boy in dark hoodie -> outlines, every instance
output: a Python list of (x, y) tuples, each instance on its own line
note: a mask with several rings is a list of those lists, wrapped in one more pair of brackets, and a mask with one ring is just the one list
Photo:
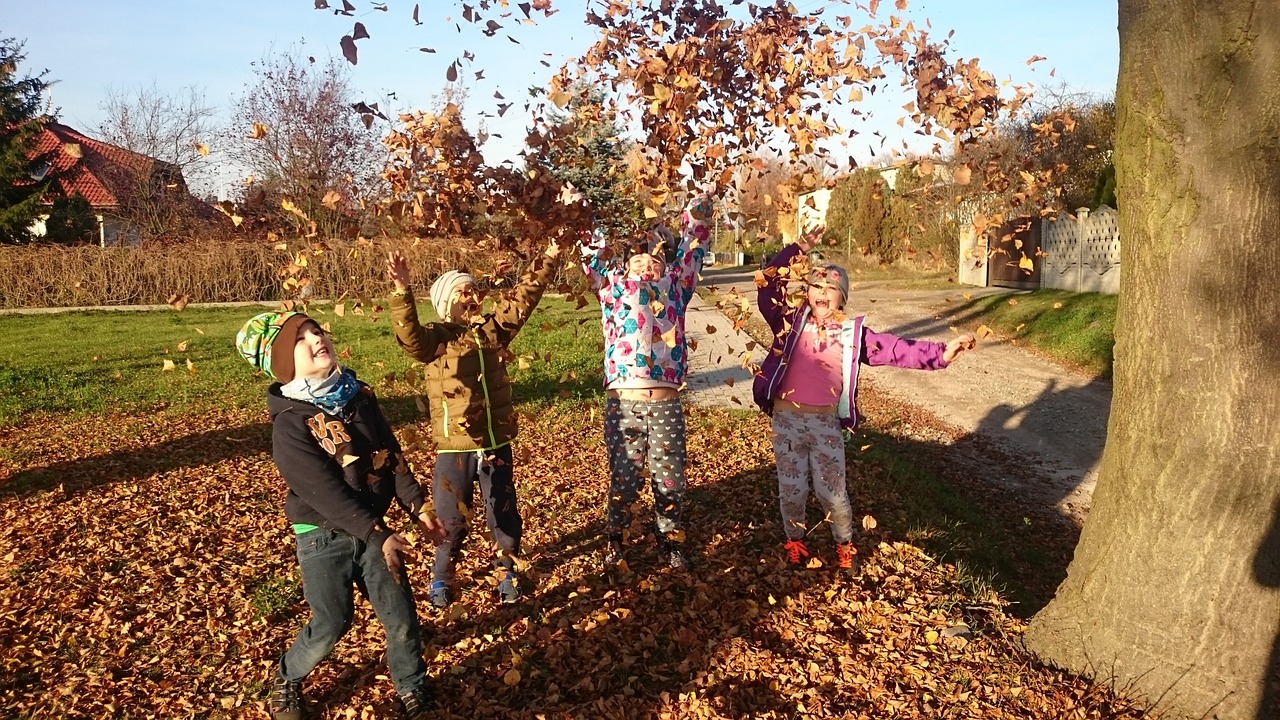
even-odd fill
[(387, 664), (407, 718), (422, 718), (433, 701), (425, 676), (420, 633), (412, 590), (403, 565), (408, 546), (402, 536), (390, 530), (383, 518), (394, 499), (430, 536), (440, 538), (439, 527), (370, 388), (337, 363), (332, 341), (314, 320), (297, 312), (267, 312), (250, 319), (236, 336), (237, 351), (259, 370), (275, 380), (267, 390), (267, 404), (273, 421), (273, 458), (289, 489), (284, 509), (295, 533), (304, 594), (313, 616), (278, 663), (269, 706), (274, 720), (298, 720), (305, 716), (301, 695), (302, 681), (349, 629), (353, 615), (353, 585), (370, 601), (387, 633)]

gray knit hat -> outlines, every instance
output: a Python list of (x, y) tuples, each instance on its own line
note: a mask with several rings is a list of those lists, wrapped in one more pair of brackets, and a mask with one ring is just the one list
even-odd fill
[(452, 270), (442, 273), (431, 286), (429, 292), (429, 298), (438, 316), (443, 320), (449, 321), (450, 298), (454, 289), (459, 286), (467, 284), (475, 285), (475, 280), (473, 276), (465, 272)]

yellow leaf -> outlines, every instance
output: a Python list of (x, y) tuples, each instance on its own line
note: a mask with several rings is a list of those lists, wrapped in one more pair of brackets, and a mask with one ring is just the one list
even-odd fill
[(206, 144), (200, 143), (195, 143), (195, 148), (199, 154), (203, 157), (207, 157), (209, 153), (209, 149)]
[(972, 297), (970, 293), (964, 293), (963, 296), (964, 299), (968, 300)]
[(1063, 307), (1063, 303), (1059, 302), (1058, 302), (1053, 305), (1054, 310), (1055, 309), (1059, 309)]
[(358, 456), (344, 454), (341, 458), (341, 463), (342, 467), (346, 467), (358, 460)]
[(872, 515), (865, 515), (862, 519), (862, 527), (868, 531), (875, 529), (878, 525), (877, 521)]
[(1018, 300), (1016, 298), (1012, 298), (1008, 300), (1008, 304), (1012, 306), (1016, 306), (1018, 304)]
[(186, 358), (186, 364), (187, 370), (192, 373), (196, 372), (196, 368), (190, 358)]
[(503, 675), (503, 680), (506, 685), (514, 687), (516, 685), (521, 681), (521, 675), (518, 669), (513, 668)]
[(268, 133), (268, 127), (264, 124), (256, 122), (252, 124), (252, 131), (248, 138), (258, 140), (264, 138)]
[(979, 326), (976, 330), (977, 335), (979, 339), (984, 339), (992, 334), (992, 330), (984, 324)]
[(676, 543), (683, 543), (686, 539), (686, 533), (682, 530), (677, 530), (670, 532), (666, 535), (669, 540)]
[(1019, 261), (1019, 268), (1029, 273), (1034, 271), (1034, 263), (1029, 257), (1024, 254)]
[(185, 340), (180, 342), (176, 345), (176, 349), (180, 352), (184, 352), (188, 349), (189, 341)]
[(173, 361), (168, 359), (164, 359), (163, 362), (162, 371), (173, 371), (176, 367)]
[(184, 294), (173, 294), (168, 299), (168, 303), (177, 310), (181, 311), (186, 307), (190, 300), (188, 296)]
[(644, 209), (644, 214), (646, 219), (652, 219), (658, 217), (658, 212), (654, 208), (646, 206)]
[(340, 317), (344, 317), (346, 309), (345, 307), (345, 303), (337, 303), (333, 309), (334, 314)]
[(83, 155), (81, 147), (78, 143), (67, 143), (63, 145), (63, 150), (65, 154), (73, 158), (80, 159)]
[(925, 633), (925, 640), (927, 644), (931, 645), (936, 643), (938, 639), (939, 635), (938, 631), (930, 630)]

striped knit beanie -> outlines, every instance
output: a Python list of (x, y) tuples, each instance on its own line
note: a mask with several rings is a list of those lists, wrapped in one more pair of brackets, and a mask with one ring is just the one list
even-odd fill
[(431, 286), (429, 292), (430, 301), (440, 319), (445, 321), (449, 321), (450, 298), (455, 288), (461, 285), (470, 284), (476, 284), (473, 276), (465, 272), (450, 270), (439, 276)]

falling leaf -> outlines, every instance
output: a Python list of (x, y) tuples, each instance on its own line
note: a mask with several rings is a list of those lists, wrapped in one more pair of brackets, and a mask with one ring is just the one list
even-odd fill
[(381, 449), (374, 452), (371, 457), (372, 463), (375, 470), (381, 469), (387, 462), (389, 454), (389, 450), (385, 449)]
[[(1019, 268), (1025, 272), (1030, 273), (1034, 271), (1034, 262), (1028, 257), (1024, 253), (1019, 261)], [(1012, 299), (1010, 304), (1016, 304)]]
[(176, 369), (176, 365), (172, 360), (168, 359), (163, 359), (162, 371), (172, 371)]
[(340, 47), (344, 57), (351, 65), (357, 65), (357, 51), (354, 40), (350, 35), (344, 35), (340, 40)]
[(209, 154), (209, 150), (208, 146), (203, 143), (195, 143), (194, 145), (197, 152), (203, 157), (207, 157)]
[(370, 37), (364, 24), (360, 22), (356, 22), (353, 29), (352, 38), (353, 40), (366, 39)]
[(1018, 300), (1015, 298), (1011, 298), (1008, 300), (1008, 304), (1012, 306), (1016, 306), (1018, 304)]
[(175, 310), (181, 311), (188, 305), (190, 298), (184, 294), (174, 294), (169, 297), (167, 301), (169, 305), (175, 308)]
[(348, 454), (343, 454), (340, 461), (342, 467), (346, 467), (357, 461), (360, 457)]
[(1055, 302), (1053, 306), (1054, 309), (1060, 309), (1063, 307), (1063, 303), (1059, 302)]
[(258, 122), (254, 122), (252, 125), (252, 131), (247, 137), (250, 139), (259, 140), (265, 138), (268, 134), (268, 129), (265, 124)]
[(976, 329), (976, 333), (979, 339), (984, 339), (989, 336), (994, 332), (987, 326), (983, 324)]
[(185, 340), (177, 343), (176, 347), (177, 351), (181, 352), (185, 352), (187, 349), (189, 344), (189, 340)]

